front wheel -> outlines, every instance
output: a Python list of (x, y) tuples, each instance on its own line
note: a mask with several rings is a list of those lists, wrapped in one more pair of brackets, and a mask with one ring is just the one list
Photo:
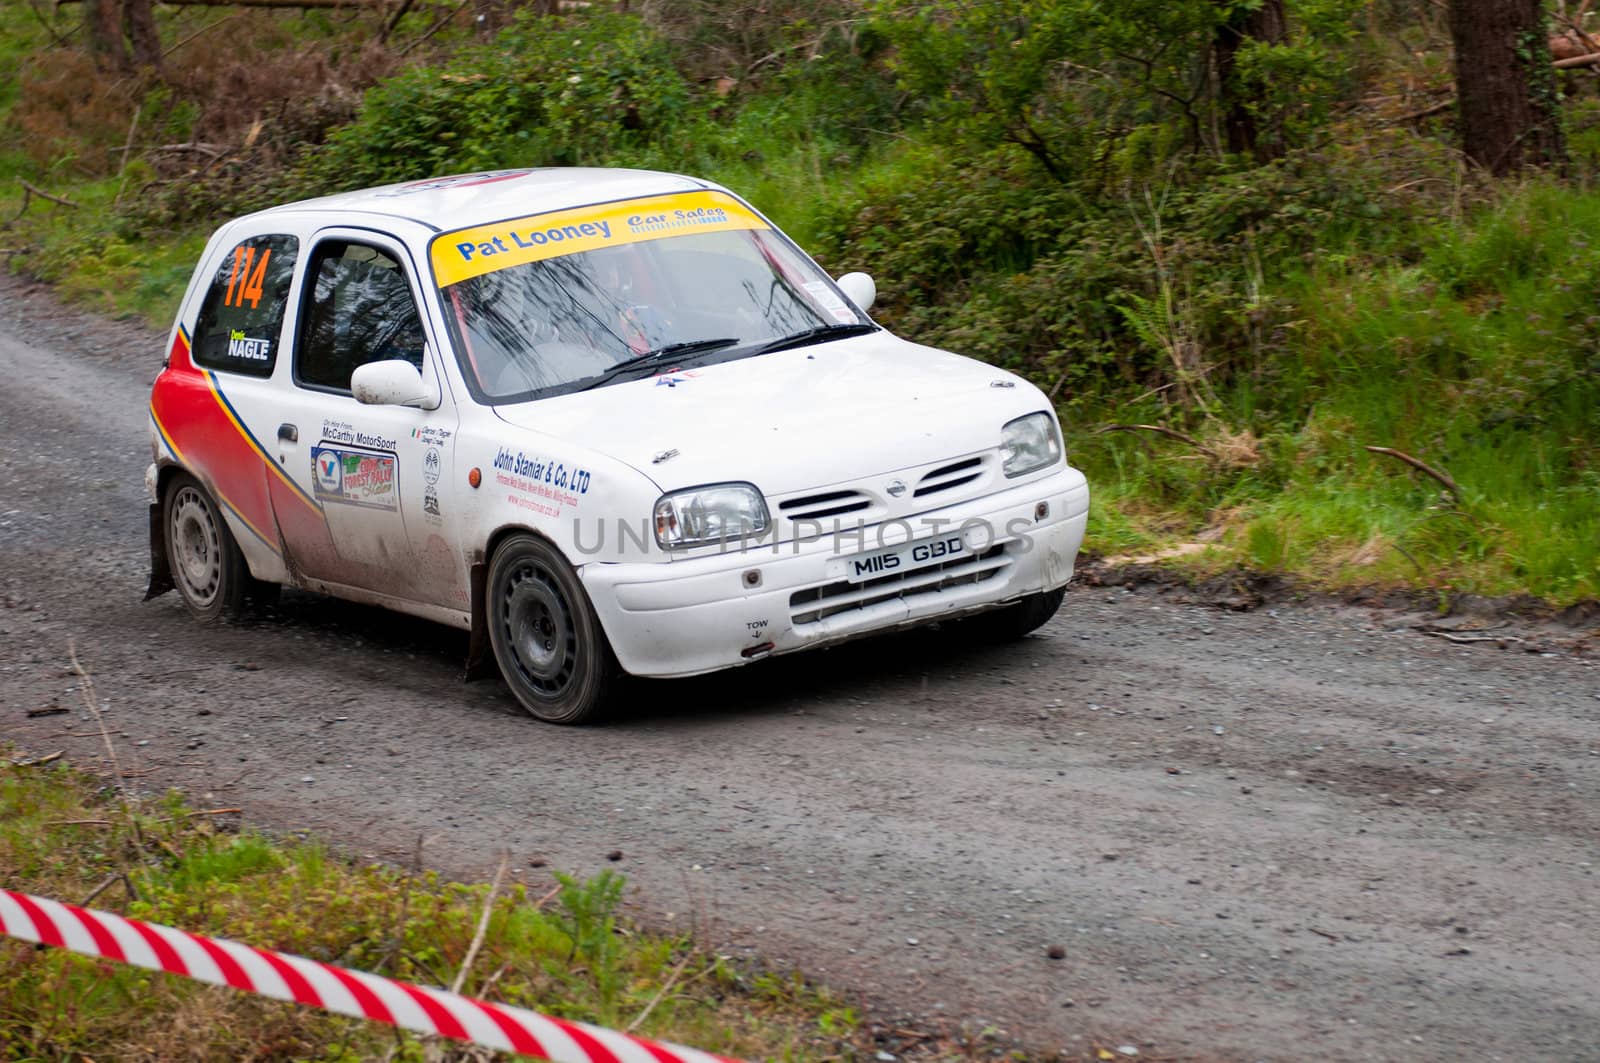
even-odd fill
[(1065, 586), (1056, 590), (1033, 594), (1005, 607), (975, 616), (964, 622), (981, 638), (996, 642), (1014, 641), (1027, 635), (1047, 622), (1059, 609), (1065, 594)]
[(538, 719), (553, 723), (574, 724), (591, 720), (605, 701), (619, 670), (598, 618), (575, 572), (555, 548), (532, 535), (517, 535), (505, 541), (495, 552), (488, 575), (485, 608), (491, 645), (502, 675), (524, 709)]

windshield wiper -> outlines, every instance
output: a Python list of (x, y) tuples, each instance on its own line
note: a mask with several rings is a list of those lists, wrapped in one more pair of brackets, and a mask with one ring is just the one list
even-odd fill
[(755, 353), (762, 354), (877, 331), (877, 326), (864, 323), (828, 324), (804, 330), (770, 342), (758, 348)]
[(639, 356), (612, 366), (577, 390), (588, 390), (602, 386), (638, 371), (653, 368), (686, 355), (706, 353), (739, 343), (738, 337), (728, 337), (675, 342), (645, 353)]

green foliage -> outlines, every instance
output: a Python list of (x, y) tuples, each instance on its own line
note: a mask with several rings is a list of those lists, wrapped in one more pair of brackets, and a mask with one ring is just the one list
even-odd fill
[(1269, 355), (1294, 339), (1288, 330), (1297, 311), (1275, 280), (1302, 269), (1307, 257), (1340, 261), (1358, 269), (1370, 261), (1421, 254), (1423, 232), (1415, 220), (1420, 185), (1387, 190), (1395, 165), (1419, 175), (1450, 173), (1455, 163), (1435, 147), (1377, 136), (1366, 144), (1297, 152), (1264, 167), (1195, 159), (1101, 196), (1038, 179), (1030, 165), (1000, 152), (974, 160), (931, 149), (909, 149), (856, 179), (854, 191), (817, 225), (814, 238), (827, 261), (875, 273), (880, 286), (879, 318), (908, 334), (1029, 373), (1049, 388), (1061, 381), (1073, 405), (1097, 405), (1128, 388), (1151, 389), (1171, 384), (1179, 364), (1222, 378), (1246, 374), (1267, 382), (1283, 370)]
[[(1218, 85), (1218, 34), (1244, 27), (1263, 0), (1028, 0), (690, 1), (623, 14), (520, 16), (489, 41), (462, 32), (442, 60), (401, 71), (374, 58), (359, 114), (285, 172), (217, 167), (199, 185), (166, 182), (159, 158), (132, 158), (115, 179), (69, 176), (92, 155), (103, 174), (128, 125), (116, 98), (100, 99), (94, 129), (52, 163), (83, 211), (33, 204), (7, 243), (24, 248), (11, 261), (117, 311), (139, 306), (165, 325), (208, 221), (225, 213), (314, 193), (505, 165), (618, 164), (695, 173), (729, 184), (774, 218), (835, 273), (864, 268), (878, 279), (876, 317), (902, 334), (1024, 372), (1060, 403), (1073, 457), (1096, 485), (1090, 548), (1148, 554), (1181, 542), (1192, 565), (1251, 564), (1332, 581), (1402, 581), (1454, 590), (1529, 590), (1564, 602), (1597, 593), (1595, 422), (1600, 280), (1586, 233), (1600, 232), (1600, 200), (1582, 184), (1492, 188), (1462, 170), (1444, 113), (1420, 123), (1394, 119), (1449, 85), (1448, 55), (1432, 8), (1351, 0), (1292, 0), (1287, 40), (1238, 40), (1228, 86)], [(193, 87), (145, 96), (138, 126), (164, 141), (219, 121)], [(1569, 78), (1566, 122), (1579, 175), (1600, 174), (1600, 103)], [(1466, 491), (1460, 503), (1366, 444), (1398, 447), (1449, 469)], [(1226, 152), (1226, 118), (1242, 102), (1276, 159)], [(63, 64), (35, 63), (44, 103), (77, 100), (82, 80)], [(337, 107), (279, 124), (279, 141), (318, 143)], [(333, 40), (334, 24), (319, 14), (285, 28), (275, 48), (294, 56), (296, 35)], [(1112, 423), (1158, 423), (1187, 434), (1189, 443), (1144, 432), (1094, 433)], [(37, 48), (0, 45), (0, 69), (24, 70)], [(0, 26), (20, 29), (27, 12), (0, 8)], [(238, 65), (218, 67), (207, 85), (237, 81)], [(1, 173), (38, 164), (0, 154)], [(289, 74), (252, 83), (266, 96)]]
[(299, 180), (305, 194), (329, 192), (450, 173), (507, 167), (616, 164), (665, 137), (693, 106), (692, 94), (664, 42), (636, 17), (606, 13), (554, 20), (523, 11), (493, 41), (461, 48), (445, 65), (412, 67), (369, 91), (357, 119), (337, 131), (303, 163)]
[(1291, 37), (1278, 43), (1246, 40), (1238, 56), (1239, 76), (1235, 86), (1217, 86), (1212, 75), (1213, 50), (1221, 30), (1260, 2), (1217, 3), (1213, 0), (1133, 0), (1113, 5), (1087, 0), (877, 0), (874, 6), (883, 31), (896, 44), (895, 69), (936, 128), (957, 144), (982, 152), (1006, 144), (1025, 151), (1052, 178), (1063, 183), (1105, 182), (1163, 166), (1177, 151), (1222, 153), (1216, 131), (1218, 114), (1236, 102), (1247, 103), (1289, 147), (1303, 143), (1331, 114), (1328, 101), (1345, 76), (1335, 47), (1350, 34), (1349, 22), (1365, 0), (1319, 0), (1292, 7)]
[[(1534, 593), (1561, 604), (1600, 597), (1600, 314), (1600, 246), (1584, 235), (1600, 225), (1600, 194), (1534, 182), (1461, 225), (1435, 220), (1419, 227), (1416, 263), (1370, 268), (1332, 257), (1275, 277), (1273, 298), (1297, 314), (1291, 347), (1269, 353), (1264, 373), (1221, 386), (1223, 420), (1253, 419), (1261, 433), (1257, 459), (1231, 468), (1197, 463), (1144, 441), (1084, 435), (1075, 441), (1074, 458), (1096, 478), (1117, 480), (1126, 518), (1140, 526), (1138, 502), (1158, 501), (1164, 514), (1187, 513), (1191, 532), (1207, 526), (1230, 533), (1206, 563), (1228, 560), (1334, 582), (1406, 582), (1484, 594)], [(1364, 445), (1394, 446), (1448, 473), (1463, 489), (1459, 502), (1443, 494), (1438, 483), (1389, 458), (1367, 454)], [(1147, 405), (1114, 412), (1123, 419), (1173, 417)]]

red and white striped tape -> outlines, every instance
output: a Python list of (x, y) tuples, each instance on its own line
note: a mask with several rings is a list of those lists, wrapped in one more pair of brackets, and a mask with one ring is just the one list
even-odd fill
[(0, 934), (102, 958), (426, 1033), (562, 1063), (736, 1063), (723, 1057), (532, 1012), (294, 956), (0, 889)]

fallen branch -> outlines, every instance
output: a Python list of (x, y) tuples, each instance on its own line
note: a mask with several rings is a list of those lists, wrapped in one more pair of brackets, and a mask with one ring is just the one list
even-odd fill
[(123, 875), (119, 872), (108, 877), (93, 889), (77, 904), (78, 908), (85, 907), (108, 888), (122, 879)]
[(1401, 124), (1406, 122), (1419, 120), (1445, 111), (1456, 105), (1456, 98), (1452, 97), (1428, 107), (1406, 113), (1390, 120), (1390, 124)]
[(646, 1006), (625, 1029), (625, 1033), (633, 1033), (668, 994), (682, 975), (693, 957), (693, 953), (687, 953), (676, 966), (660, 989)]
[(1562, 35), (1570, 39), (1575, 36), (1589, 53), (1600, 53), (1600, 44), (1581, 27), (1582, 12), (1576, 19), (1567, 17), (1563, 12), (1556, 15), (1557, 20), (1565, 24), (1568, 32)]
[(15, 767), (29, 767), (46, 765), (55, 761), (62, 757), (64, 753), (63, 749), (31, 760), (13, 763)]
[(1460, 487), (1449, 475), (1433, 467), (1406, 453), (1393, 448), (1368, 445), (1363, 448), (1373, 453), (1389, 456), (1401, 461), (1435, 480), (1445, 487), (1456, 504), (1460, 505), (1462, 500)]
[(29, 8), (51, 38), (56, 47), (67, 47), (67, 39), (58, 34), (38, 8), (36, 0), (29, 0)]
[(219, 160), (225, 156), (225, 152), (212, 145), (198, 142), (160, 145), (146, 149), (152, 153), (162, 152), (173, 153), (179, 153), (186, 152), (202, 154), (214, 160)]
[(127, 789), (122, 781), (124, 776), (109, 732), (99, 705), (92, 679), (77, 657), (73, 640), (68, 640), (68, 649), (73, 671), (81, 678), (80, 690), (86, 705), (95, 721), (113, 770), (114, 785), (118, 795), (123, 813), (132, 831), (136, 846), (142, 855), (145, 840), (139, 824), (129, 804)]
[(1454, 643), (1506, 642), (1521, 643), (1526, 641), (1519, 637), (1507, 635), (1465, 635), (1442, 631), (1423, 628), (1419, 631), (1425, 635), (1442, 638)]
[(1588, 54), (1554, 61), (1552, 65), (1554, 69), (1569, 69), (1600, 64), (1600, 52)]
[(394, 14), (387, 20), (379, 38), (380, 43), (386, 43), (389, 37), (402, 19), (410, 10), (415, 0), (401, 0)]
[(54, 195), (39, 188), (25, 179), (19, 177), (18, 180), (24, 191), (23, 201), (16, 218), (20, 218), (26, 211), (30, 196), (35, 196), (56, 204), (77, 209), (81, 205), (64, 197)]
[(1164, 435), (1184, 443), (1200, 451), (1215, 460), (1219, 457), (1213, 450), (1193, 437), (1164, 426), (1147, 424), (1110, 424), (1095, 430), (1094, 434), (1103, 434), (1115, 431), (1148, 431)]
[(492, 914), (494, 904), (509, 867), (509, 853), (503, 853), (496, 874), (484, 903), (474, 937), (450, 988), (450, 993), (459, 994), (471, 967), (476, 958), (485, 938)]
[(439, 19), (425, 32), (402, 48), (398, 54), (403, 57), (415, 48), (429, 39), (451, 22), (468, 4), (471, 0), (460, 0), (460, 3)]
[(238, 14), (230, 14), (204, 26), (166, 48), (161, 55), (163, 59), (175, 51), (216, 27), (240, 17)]

